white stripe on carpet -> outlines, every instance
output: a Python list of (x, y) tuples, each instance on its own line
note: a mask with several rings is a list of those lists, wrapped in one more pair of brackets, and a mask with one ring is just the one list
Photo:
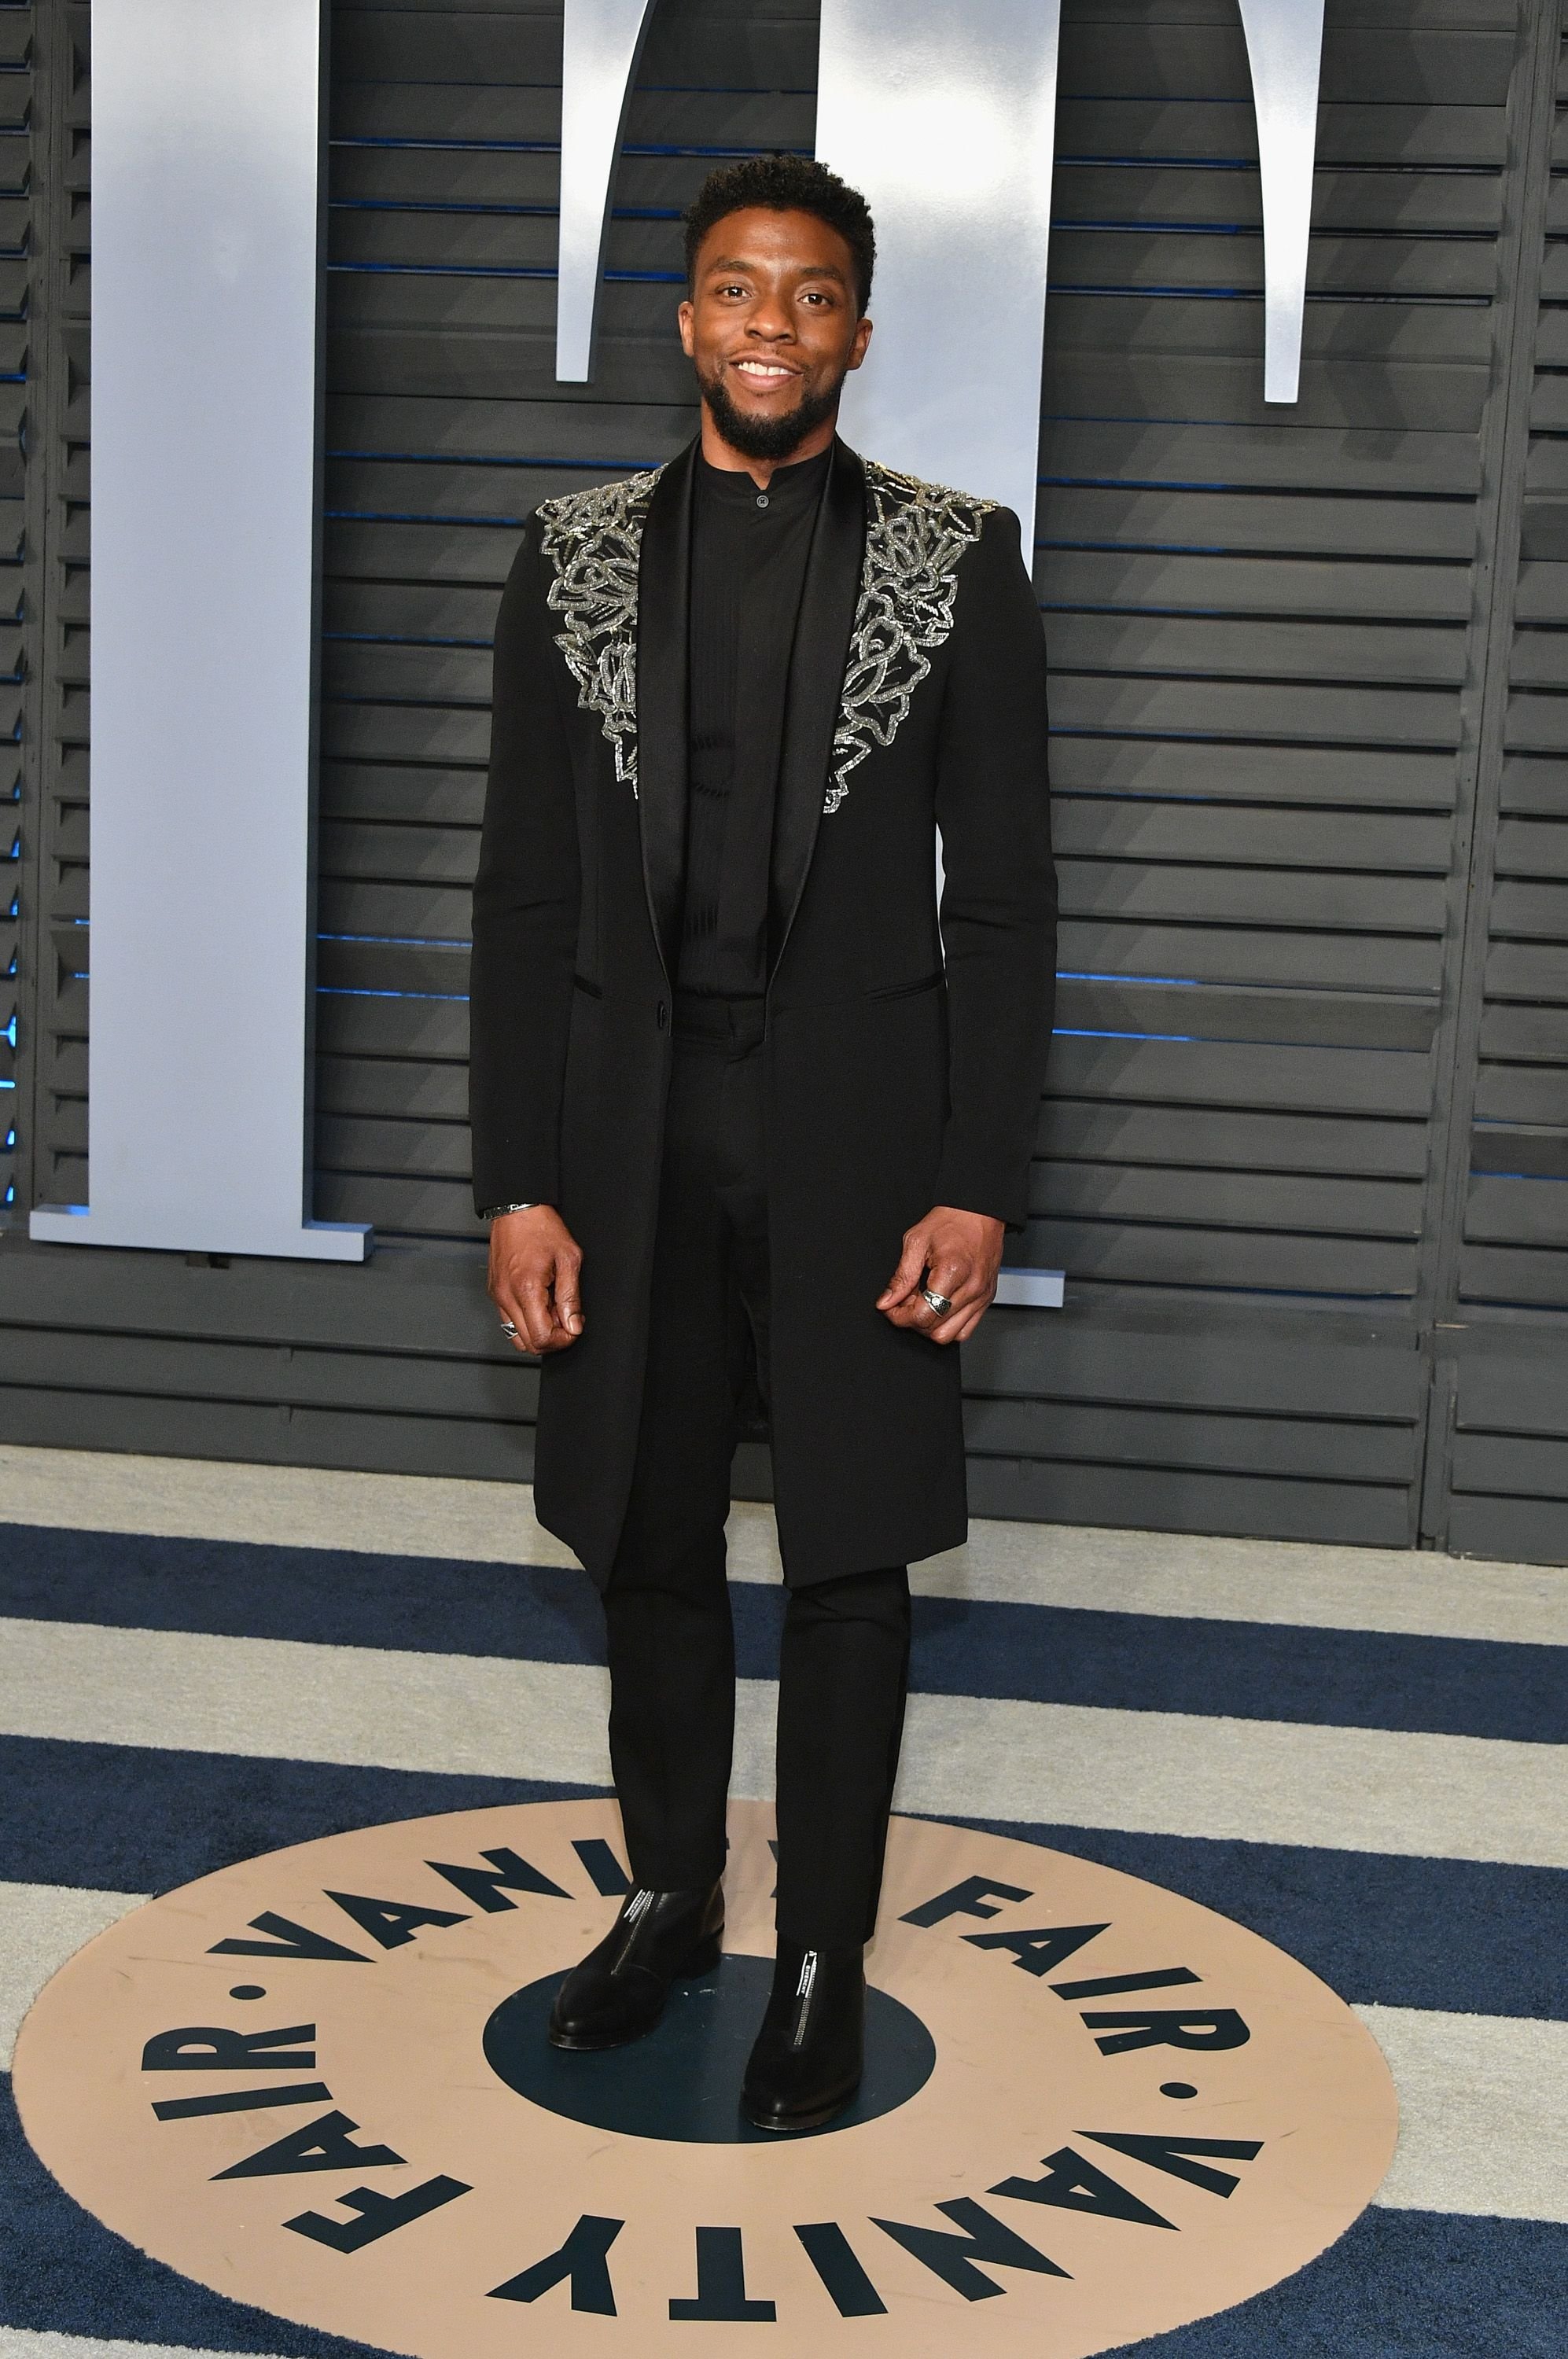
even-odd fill
[[(1376, 2201), (1388, 2207), (1568, 2223), (1568, 2024), (1363, 2005), (1355, 2009), (1389, 2060), (1400, 2098), (1400, 2134), (1394, 2164)], [(33, 1997), (84, 1941), (138, 1903), (138, 1896), (79, 1891), (69, 1887), (0, 1883), (0, 2047), (8, 2070), (14, 2036)], [(0, 2359), (10, 2348), (0, 2339)]]
[(84, 1944), (138, 1904), (143, 1896), (50, 1885), (0, 1882), (0, 2070), (10, 2070), (16, 2036), (25, 2015), (43, 1984)]
[(215, 2354), (185, 2345), (175, 2346), (71, 2335), (30, 2329), (0, 2326), (0, 2359), (265, 2359), (265, 2354)]
[[(1501, 1740), (1061, 1705), (1006, 1699), (915, 1695), (898, 1790), (899, 1807), (915, 1811), (1552, 1866), (1568, 1866), (1568, 1748)], [(0, 1621), (0, 1729), (15, 1735), (607, 1785), (606, 1676), (600, 1668), (20, 1620)], [(771, 1793), (775, 1683), (740, 1680), (735, 1793), (754, 1799)]]
[[(976, 1520), (967, 1548), (929, 1560), (915, 1571), (915, 1586), (927, 1593), (1170, 1615), (1568, 1645), (1568, 1573), (1560, 1569), (1460, 1560), (1428, 1553)], [(530, 1485), (0, 1445), (0, 1520), (62, 1527), (258, 1542), (508, 1564), (572, 1565), (576, 1559), (536, 1521)], [(731, 1573), (748, 1582), (779, 1577), (771, 1508), (738, 1503), (730, 1518)]]
[(1388, 2207), (1568, 2223), (1568, 2023), (1438, 2013), (1369, 2006), (1356, 2010), (1379, 2043), (1393, 2071), (1402, 2109), (1399, 2144), (1392, 2168), (1377, 2200)]

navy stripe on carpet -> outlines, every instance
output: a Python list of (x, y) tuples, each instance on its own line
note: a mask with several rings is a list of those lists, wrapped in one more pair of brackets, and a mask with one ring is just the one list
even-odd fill
[(1374, 2208), (1362, 2215), (1345, 2236), (1301, 2273), (1220, 2316), (1124, 2347), (1110, 2359), (1563, 2359), (1563, 2291), (1568, 2283), (1568, 2228), (1561, 2224)]
[[(1568, 1683), (1561, 1647), (921, 1596), (915, 1601), (912, 1681), (918, 1691), (1548, 1743), (1568, 1741)], [(0, 1614), (47, 1620), (554, 1662), (601, 1662), (604, 1636), (598, 1599), (585, 1576), (571, 1569), (522, 1567), (11, 1525), (0, 1527)], [(741, 1676), (776, 1677), (782, 1594), (771, 1585), (735, 1582), (731, 1590)]]
[[(1568, 1871), (974, 1819), (964, 1822), (1098, 1861), (1179, 1892), (1247, 1925), (1297, 1957), (1351, 2002), (1568, 2020), (1562, 1928), (1568, 1919)], [(602, 1792), (592, 1787), (0, 1736), (0, 1878), (114, 1890), (166, 1891), (234, 1862), (350, 1828), (448, 1811)]]

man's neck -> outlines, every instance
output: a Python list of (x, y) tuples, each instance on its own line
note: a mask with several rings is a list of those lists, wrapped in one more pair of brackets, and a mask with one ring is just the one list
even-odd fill
[(794, 449), (778, 459), (757, 459), (747, 456), (724, 440), (704, 400), (702, 408), (701, 445), (702, 458), (711, 465), (724, 472), (749, 473), (761, 490), (767, 489), (777, 468), (794, 465), (815, 457), (831, 447), (837, 430), (836, 415), (810, 430)]

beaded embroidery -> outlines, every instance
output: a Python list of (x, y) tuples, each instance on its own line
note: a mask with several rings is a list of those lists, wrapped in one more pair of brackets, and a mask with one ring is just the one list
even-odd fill
[(547, 602), (565, 625), (555, 639), (577, 684), (580, 707), (596, 714), (615, 755), (617, 779), (637, 788), (637, 624), (639, 558), (643, 527), (659, 469), (540, 504), (541, 550), (554, 570)]
[[(866, 462), (867, 531), (862, 574), (823, 811), (833, 813), (847, 795), (849, 776), (876, 746), (890, 747), (936, 652), (952, 633), (959, 560), (996, 506)], [(542, 549), (554, 570), (548, 603), (565, 622), (556, 639), (577, 685), (581, 707), (596, 714), (615, 754), (617, 778), (637, 788), (636, 638), (638, 568), (643, 526), (658, 474), (659, 470), (541, 504)]]

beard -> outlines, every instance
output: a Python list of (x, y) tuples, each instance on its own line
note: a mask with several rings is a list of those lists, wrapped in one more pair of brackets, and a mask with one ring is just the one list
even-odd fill
[(814, 394), (805, 394), (793, 408), (785, 414), (755, 416), (742, 412), (733, 401), (721, 371), (698, 376), (699, 389), (723, 440), (746, 459), (775, 462), (787, 461), (811, 433), (836, 415), (846, 374), (844, 369), (830, 386)]

